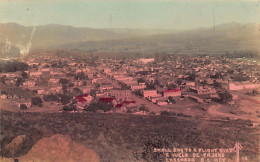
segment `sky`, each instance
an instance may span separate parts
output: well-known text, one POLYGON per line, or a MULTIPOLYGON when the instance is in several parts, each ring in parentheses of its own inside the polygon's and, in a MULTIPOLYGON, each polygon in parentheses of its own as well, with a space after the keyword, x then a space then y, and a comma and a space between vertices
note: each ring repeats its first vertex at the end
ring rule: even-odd
POLYGON ((215 1, 211 0, 141 0, 97 0, 93 1, 89 0, 35 0, 0 0, 0 23, 14 22, 22 25, 31 26, 50 24, 56 24, 69 25, 77 27, 104 28, 145 28, 154 29, 189 29, 203 27, 211 27, 218 24, 231 22, 246 23, 260 23, 260 0, 228 0, 224 1, 218 0, 215 1))

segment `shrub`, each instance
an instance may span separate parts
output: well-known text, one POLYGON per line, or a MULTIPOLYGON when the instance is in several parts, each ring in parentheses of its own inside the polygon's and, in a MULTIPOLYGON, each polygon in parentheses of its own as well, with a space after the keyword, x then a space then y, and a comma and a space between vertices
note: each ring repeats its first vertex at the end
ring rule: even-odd
POLYGON ((65 111, 76 111, 76 105, 72 104, 68 105, 63 106, 62 110, 65 111))
POLYGON ((20 109, 22 110, 26 110, 27 108, 28 107, 24 104, 20 104, 20 109))
POLYGON ((43 102, 41 98, 39 97, 32 97, 31 100, 31 105, 35 105, 39 107, 42 107, 43 102))

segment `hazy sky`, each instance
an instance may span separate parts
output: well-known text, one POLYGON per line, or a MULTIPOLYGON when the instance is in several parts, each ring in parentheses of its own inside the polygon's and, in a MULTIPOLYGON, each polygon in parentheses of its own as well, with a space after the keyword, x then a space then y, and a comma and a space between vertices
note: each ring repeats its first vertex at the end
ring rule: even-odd
POLYGON ((219 1, 187 0, 174 0, 170 1, 150 0, 128 0, 113 0, 78 1, 72 0, 62 1, 54 0, 50 1, 44 0, 29 0, 25 1, 5 0, 0 0, 0 22, 15 22, 20 24, 29 26, 49 24, 59 24, 70 25, 80 27, 105 28, 153 28, 184 29, 188 29, 200 27, 209 27, 215 24, 219 24, 228 22, 251 23, 260 23, 260 1, 249 0, 239 1, 219 1))

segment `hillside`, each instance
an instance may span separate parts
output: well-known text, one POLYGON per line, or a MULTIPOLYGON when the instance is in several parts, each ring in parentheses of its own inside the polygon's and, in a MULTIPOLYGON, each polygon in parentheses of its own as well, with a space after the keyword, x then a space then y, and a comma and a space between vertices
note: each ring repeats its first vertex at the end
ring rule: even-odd
MULTIPOLYGON (((3 147, 9 144, 16 137, 20 135, 25 135, 25 139, 18 152, 14 153, 13 156, 24 158, 35 153, 34 155, 39 154, 39 149, 35 149, 35 145, 42 147, 42 156, 36 157, 48 156, 52 147, 55 151, 56 145, 60 146, 65 142, 46 142, 51 140, 58 141, 51 138, 46 138, 56 134, 60 134, 70 136, 73 141, 84 146, 89 149, 93 150, 100 158, 100 162, 115 161, 148 161, 154 153, 150 150, 155 147, 165 147, 170 146, 180 148, 228 148, 233 147, 236 142, 242 143, 243 148, 240 152, 241 157, 246 155, 251 162, 258 161, 259 157, 259 132, 257 132, 259 127, 253 128, 249 126, 251 122, 242 120, 205 120, 187 117, 180 118, 172 116, 142 116, 127 114, 109 114, 87 113, 22 113, 18 113, 1 111, 1 124, 0 131, 2 132, 0 141, 1 147, 0 153, 6 158, 11 158, 12 154, 3 147), (45 143, 51 143, 50 147, 45 143)), ((73 150, 72 146, 70 149, 66 145, 60 150, 73 150)), ((63 154, 54 152, 54 156, 63 154)), ((159 159, 152 159, 149 161, 159 161, 159 159)), ((230 156, 236 156, 233 152, 230 156)), ((229 157, 225 155, 227 162, 229 157)), ((61 141, 71 141, 69 140, 63 140, 63 137, 61 141)))
POLYGON ((187 31, 180 32, 171 34, 164 34, 158 35, 146 36, 135 38, 118 40, 106 41, 95 42, 91 41, 82 42, 71 44, 66 44, 65 46, 61 46, 60 48, 75 49, 85 50, 100 51, 130 51, 161 52, 161 51, 173 53, 224 53, 225 51, 244 50, 248 49, 251 50, 259 50, 260 38, 260 33, 258 30, 257 25, 253 24, 247 24, 230 23, 226 24, 222 24, 212 28, 205 28, 187 31))
POLYGON ((28 25, 28 27, 12 23, 7 23, 5 24, 1 24, 0 33, 0 41, 1 55, 8 56, 12 55, 16 56, 18 53, 25 54, 29 53, 33 49, 76 49, 85 51, 112 52, 147 52, 191 53, 222 53, 226 51, 243 50, 247 49, 254 50, 259 50, 260 36, 259 27, 255 24, 247 24, 231 23, 221 24, 211 28, 203 28, 186 31, 147 29, 102 29, 80 28, 69 26, 52 24, 33 27, 28 25))

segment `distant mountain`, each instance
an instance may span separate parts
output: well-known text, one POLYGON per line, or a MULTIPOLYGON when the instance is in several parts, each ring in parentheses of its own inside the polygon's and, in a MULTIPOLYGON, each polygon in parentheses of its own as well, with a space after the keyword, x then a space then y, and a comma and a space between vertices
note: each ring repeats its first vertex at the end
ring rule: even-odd
POLYGON ((230 23, 222 24, 209 28, 203 28, 186 31, 167 30, 155 29, 102 29, 80 28, 69 26, 52 24, 33 27, 28 25, 28 27, 13 23, 6 23, 4 24, 0 24, 0 55, 17 55, 17 51, 22 54, 27 54, 33 49, 73 49, 89 51, 119 51, 158 52, 185 53, 215 53, 227 51, 241 50, 248 49, 259 50, 260 36, 259 25, 253 24, 248 24, 230 23))
POLYGON ((29 40, 30 42, 30 37, 32 36, 32 47, 35 48, 47 48, 50 46, 54 45, 67 43, 71 42, 88 41, 97 41, 109 39, 117 39, 121 38, 126 35, 115 33, 111 31, 100 29, 82 28, 78 28, 70 26, 52 24, 48 25, 44 25, 40 26, 32 27, 31 26, 27 27, 13 23, 8 23, 4 24, 1 24, 1 39, 2 41, 6 39, 10 41, 15 44, 20 44, 25 45, 29 40), (35 31, 32 35, 33 30, 35 30, 35 31))
POLYGON ((185 53, 222 53, 226 51, 245 50, 256 50, 260 51, 260 32, 257 24, 253 24, 228 23, 219 25, 209 28, 202 28, 193 30, 178 32, 167 34, 152 35, 132 38, 127 38, 119 40, 108 40, 96 42, 90 41, 68 44, 59 48, 75 49, 95 51, 136 51, 148 53, 155 52, 185 53))

